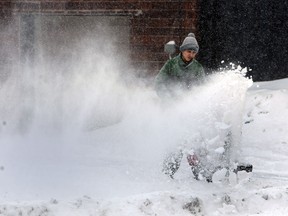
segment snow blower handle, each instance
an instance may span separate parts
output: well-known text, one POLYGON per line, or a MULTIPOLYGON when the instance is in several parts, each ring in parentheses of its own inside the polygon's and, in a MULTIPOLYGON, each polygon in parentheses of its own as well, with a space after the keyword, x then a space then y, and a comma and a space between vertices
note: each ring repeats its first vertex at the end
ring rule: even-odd
POLYGON ((239 164, 238 166, 237 164, 237 168, 233 171, 236 173, 238 173, 240 171, 246 171, 247 173, 252 172, 253 169, 253 165, 249 164, 239 164))

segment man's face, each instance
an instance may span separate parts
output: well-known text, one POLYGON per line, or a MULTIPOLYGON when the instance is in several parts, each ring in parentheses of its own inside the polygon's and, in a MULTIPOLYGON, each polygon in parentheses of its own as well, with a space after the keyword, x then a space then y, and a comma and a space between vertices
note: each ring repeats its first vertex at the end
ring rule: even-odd
POLYGON ((188 62, 195 58, 195 57, 197 53, 195 51, 191 50, 186 50, 182 51, 182 56, 184 60, 188 62))

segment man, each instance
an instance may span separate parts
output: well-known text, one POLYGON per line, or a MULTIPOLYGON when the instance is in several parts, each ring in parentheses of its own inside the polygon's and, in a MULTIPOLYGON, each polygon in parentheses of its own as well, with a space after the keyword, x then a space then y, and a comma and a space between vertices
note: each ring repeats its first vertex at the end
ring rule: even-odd
MULTIPOLYGON (((194 34, 190 32, 185 39, 180 47, 180 54, 173 58, 168 60, 162 68, 157 76, 155 80, 155 87, 157 92, 160 97, 165 99, 170 98, 176 98, 182 94, 182 93, 203 82, 205 76, 204 71, 202 66, 195 58, 199 50, 199 46, 194 34)), ((178 169, 180 165, 183 155, 182 149, 181 149, 169 155, 165 160, 163 166, 163 172, 173 178, 173 176, 178 169)), ((197 157, 188 154, 187 158, 190 165, 194 174, 196 179, 198 178, 197 172, 194 171, 197 166, 198 168, 197 157), (193 163, 197 163, 197 165, 193 163)))
MULTIPOLYGON (((205 77, 204 71, 202 66, 195 58, 199 50, 199 46, 193 33, 189 33, 180 47, 180 54, 173 58, 167 61, 160 71, 155 80, 156 91, 161 98, 167 98, 174 99, 181 95, 185 91, 189 90, 194 86, 201 84, 204 81, 205 77)), ((232 140, 232 132, 229 130, 224 140, 225 145, 224 146, 225 151, 217 156, 221 157, 218 159, 224 163, 214 163, 215 161, 211 161, 209 153, 206 148, 199 148, 188 152, 180 147, 174 152, 168 155, 164 161, 163 168, 163 172, 172 178, 179 168, 183 157, 185 155, 196 180, 207 179, 205 180, 212 183, 212 176, 218 169, 227 168, 229 161, 229 156, 227 156, 232 140)), ((241 163, 233 170, 236 174, 239 171, 252 172, 253 166, 250 164, 241 163)))
POLYGON ((203 81, 205 76, 204 71, 202 66, 195 58, 199 50, 199 46, 194 34, 190 32, 185 39, 180 47, 180 54, 173 58, 167 61, 160 71, 155 80, 155 87, 158 94, 162 97, 177 97, 180 92, 191 89, 193 86, 197 85, 203 81))

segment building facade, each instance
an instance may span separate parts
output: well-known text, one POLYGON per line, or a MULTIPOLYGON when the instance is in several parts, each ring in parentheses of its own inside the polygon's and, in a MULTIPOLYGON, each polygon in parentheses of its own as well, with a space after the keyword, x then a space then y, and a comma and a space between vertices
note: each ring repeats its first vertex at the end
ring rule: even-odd
POLYGON ((8 72, 16 65, 12 62, 34 57, 35 53, 35 43, 40 41, 42 44, 49 43, 45 48, 50 49, 59 47, 59 43, 70 43, 69 47, 78 42, 72 35, 79 35, 80 38, 83 32, 87 32, 96 26, 98 29, 93 32, 95 38, 101 30, 101 26, 105 28, 108 26, 112 30, 112 34, 119 38, 118 43, 122 50, 126 50, 132 65, 142 75, 154 75, 168 58, 168 54, 164 53, 164 44, 171 40, 179 44, 188 33, 192 31, 197 35, 197 14, 199 9, 197 6, 197 0, 91 0, 1 0, 0 5, 0 15, 1 19, 0 24, 0 48, 2 73, 8 72), (45 35, 47 38, 43 41, 39 40, 40 35, 42 39, 45 35), (57 32, 61 27, 61 33, 57 32), (60 39, 63 37, 67 38, 64 40, 60 39), (59 26, 55 26, 57 22, 59 26))

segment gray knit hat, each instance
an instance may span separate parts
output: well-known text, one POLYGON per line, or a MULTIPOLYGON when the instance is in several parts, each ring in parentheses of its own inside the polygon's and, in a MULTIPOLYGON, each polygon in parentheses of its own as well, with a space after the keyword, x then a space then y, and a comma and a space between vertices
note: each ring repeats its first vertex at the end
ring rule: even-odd
POLYGON ((185 50, 192 50, 198 52, 199 50, 199 46, 194 34, 193 33, 189 33, 187 37, 184 40, 181 46, 180 45, 180 50, 181 52, 185 50))

